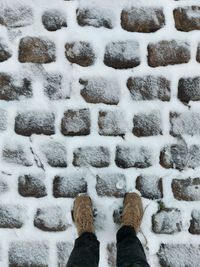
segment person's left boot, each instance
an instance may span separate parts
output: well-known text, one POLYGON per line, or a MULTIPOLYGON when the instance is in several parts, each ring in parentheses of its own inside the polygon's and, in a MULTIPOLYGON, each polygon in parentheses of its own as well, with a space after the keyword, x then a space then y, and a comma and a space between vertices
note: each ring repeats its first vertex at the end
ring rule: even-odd
POLYGON ((80 195, 78 196, 77 196, 74 202, 73 213, 73 217, 77 230, 79 237, 82 233, 87 232, 94 233, 94 223, 93 214, 92 203, 91 198, 87 195, 80 195))

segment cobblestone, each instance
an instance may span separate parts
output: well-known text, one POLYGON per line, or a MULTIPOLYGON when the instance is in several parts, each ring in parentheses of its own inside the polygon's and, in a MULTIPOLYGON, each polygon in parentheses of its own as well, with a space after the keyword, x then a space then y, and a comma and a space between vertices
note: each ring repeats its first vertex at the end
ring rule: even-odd
POLYGON ((134 101, 147 100, 156 100, 158 99, 164 101, 170 101, 170 81, 165 78, 161 76, 155 77, 157 76, 152 76, 148 75, 150 76, 138 77, 130 77, 127 82, 127 86, 131 94, 131 96, 134 101))
POLYGON ((29 111, 25 112, 19 112, 15 119, 15 132, 18 134, 26 136, 30 136, 33 134, 38 134, 51 135, 55 133, 54 123, 55 119, 55 115, 52 113, 46 112, 29 111))
POLYGON ((74 152, 74 154, 73 165, 81 167, 82 166, 86 166, 90 165, 93 167, 99 168, 108 167, 110 163, 110 154, 108 148, 103 146, 97 147, 98 146, 90 147, 89 146, 87 147, 77 148, 74 152))
POLYGON ((125 112, 119 110, 111 111, 103 111, 103 110, 99 112, 98 124, 99 126, 99 133, 100 135, 111 136, 122 136, 126 133, 127 129, 127 124, 125 112))
POLYGON ((198 45, 196 59, 199 63, 200 61, 200 42, 198 45))
POLYGON ((19 194, 25 197, 34 197, 39 198, 43 197, 47 195, 46 187, 44 182, 45 178, 44 175, 39 174, 33 175, 28 174, 26 175, 20 176, 18 180, 18 188, 19 194))
POLYGON ((182 170, 188 167, 189 168, 195 168, 200 166, 200 147, 196 145, 191 145, 190 147, 186 147, 188 146, 184 144, 172 144, 172 145, 164 147, 161 151, 160 156, 160 164, 165 168, 174 168, 180 170, 182 170))
POLYGON ((170 266, 179 267, 187 266, 190 267, 194 266, 198 266, 198 265, 200 258, 200 246, 198 245, 189 244, 185 244, 181 243, 183 244, 161 244, 158 254, 159 260, 161 267, 166 267, 170 266))
POLYGON ((95 54, 93 49, 90 43, 81 41, 80 42, 68 43, 66 43, 65 48, 66 49, 65 54, 66 58, 72 63, 77 64, 83 67, 87 67, 93 65, 95 62, 95 54))
POLYGON ((186 7, 180 7, 176 9, 173 11, 174 15, 175 22, 175 26, 177 30, 187 32, 195 30, 200 30, 200 7, 198 6, 188 6, 186 7))
POLYGON ((166 208, 161 210, 160 210, 155 214, 152 217, 152 229, 155 233, 164 234, 173 234, 177 232, 180 232, 182 228, 181 214, 180 210, 176 209, 172 209, 166 208))
POLYGON ((41 38, 37 37, 32 37, 28 36, 21 39, 19 45, 19 61, 22 63, 28 62, 42 64, 54 62, 56 60, 55 51, 56 53, 56 48, 54 43, 48 39, 41 38))
POLYGON ((81 26, 92 26, 97 28, 102 27, 109 28, 107 29, 112 29, 113 27, 112 16, 112 12, 108 12, 110 11, 104 8, 103 9, 95 8, 94 9, 94 5, 92 8, 80 8, 76 10, 78 24, 81 26))
POLYGON ((140 175, 142 176, 138 176, 136 180, 136 189, 139 190, 143 198, 144 197, 150 199, 159 199, 163 197, 163 185, 162 178, 154 176, 148 175, 140 175))
POLYGON ((134 126, 133 129, 133 134, 139 137, 148 136, 162 135, 162 126, 161 115, 159 111, 152 111, 152 112, 148 114, 144 113, 138 114, 134 116, 133 121, 134 126))
POLYGON ((69 226, 67 222, 66 213, 66 211, 62 208, 58 206, 51 206, 53 207, 49 207, 41 208, 37 209, 34 220, 34 226, 44 231, 65 231, 68 227, 69 226))
POLYGON ((177 136, 185 134, 185 135, 189 135, 193 136, 194 135, 200 135, 200 113, 191 112, 179 113, 175 112, 171 112, 170 115, 170 121, 171 127, 170 134, 174 136, 177 136))
POLYGON ((147 33, 154 32, 158 30, 164 26, 165 22, 165 20, 163 12, 161 9, 148 8, 144 7, 139 8, 135 7, 131 7, 130 9, 124 9, 121 14, 121 24, 123 29, 132 32, 142 32, 147 33))
POLYGON ((148 45, 148 62, 149 66, 154 67, 171 65, 187 63, 189 62, 190 58, 189 44, 185 42, 175 41, 177 40, 167 41, 164 40, 157 43, 151 44, 148 45))
POLYGON ((21 81, 21 86, 17 86, 16 87, 14 78, 12 77, 8 74, 4 73, 0 73, 0 100, 4 100, 8 101, 15 100, 19 100, 23 97, 26 98, 30 98, 33 96, 31 82, 29 79, 25 78, 21 81))
POLYGON ((81 78, 78 82, 84 86, 85 87, 81 90, 81 94, 85 101, 89 103, 95 103, 93 104, 101 103, 113 105, 117 105, 119 103, 120 93, 120 88, 119 83, 115 80, 110 79, 101 77, 93 77, 89 78, 81 78))
POLYGON ((196 234, 199 235, 200 233, 200 211, 198 210, 193 210, 191 215, 192 217, 191 221, 190 222, 189 232, 192 234, 196 234))
POLYGON ((115 161, 117 166, 121 168, 129 168, 133 167, 140 168, 146 168, 151 166, 152 164, 152 156, 150 151, 144 147, 142 145, 141 147, 137 146, 118 146, 116 149, 116 156, 115 161))
POLYGON ((126 185, 125 176, 121 174, 105 174, 103 175, 97 175, 97 182, 96 186, 97 194, 100 196, 104 196, 113 197, 111 196, 118 197, 123 197, 126 191, 126 185))
POLYGON ((17 205, 1 204, 0 207, 0 228, 20 228, 23 226, 25 217, 25 211, 22 206, 17 205))
POLYGON ((21 266, 26 267, 24 266, 43 267, 47 267, 49 262, 49 248, 46 242, 41 242, 21 241, 15 241, 17 242, 12 242, 9 247, 9 266, 12 267, 21 266))
POLYGON ((90 113, 89 109, 82 109, 78 110, 69 110, 65 111, 64 116, 62 119, 61 126, 61 131, 63 135, 76 136, 82 135, 86 135, 90 134, 90 113))
POLYGON ((65 15, 63 14, 58 10, 49 10, 45 12, 44 13, 42 16, 42 22, 45 28, 49 31, 55 31, 61 29, 63 27, 67 27, 67 24, 65 19, 65 15))
POLYGON ((54 197, 68 197, 72 198, 76 197, 79 193, 86 193, 87 191, 87 183, 84 178, 80 173, 73 173, 63 176, 59 175, 55 176, 53 183, 53 191, 54 197))
POLYGON ((140 63, 140 57, 139 46, 138 42, 134 41, 119 41, 115 42, 112 42, 106 45, 104 57, 104 64, 115 69, 127 69, 135 67, 139 65, 140 63))
POLYGON ((26 5, 23 5, 16 2, 16 3, 13 4, 11 8, 10 4, 9 6, 1 4, 0 19, 0 24, 5 26, 9 28, 14 28, 23 27, 29 25, 31 25, 33 22, 33 12, 30 6, 26 5))
POLYGON ((21 144, 16 144, 16 146, 11 146, 5 145, 2 152, 2 156, 3 160, 7 162, 8 163, 12 163, 22 165, 28 167, 32 166, 33 164, 33 159, 31 155, 30 150, 29 153, 26 149, 25 150, 21 144))
POLYGON ((200 99, 200 77, 196 77, 194 78, 182 78, 179 80, 178 87, 178 98, 183 102, 187 103, 190 101, 199 101, 200 99))
POLYGON ((0 62, 3 62, 9 59, 12 55, 12 53, 10 49, 6 43, 1 38, 0 41, 0 62))
POLYGON ((62 143, 55 141, 48 141, 50 142, 43 143, 41 146, 41 150, 44 155, 47 162, 51 167, 58 167, 63 168, 67 167, 67 151, 65 147, 62 143))
POLYGON ((196 177, 198 178, 177 179, 173 179, 172 184, 172 190, 175 198, 179 200, 192 201, 196 201, 200 200, 200 178, 196 177))

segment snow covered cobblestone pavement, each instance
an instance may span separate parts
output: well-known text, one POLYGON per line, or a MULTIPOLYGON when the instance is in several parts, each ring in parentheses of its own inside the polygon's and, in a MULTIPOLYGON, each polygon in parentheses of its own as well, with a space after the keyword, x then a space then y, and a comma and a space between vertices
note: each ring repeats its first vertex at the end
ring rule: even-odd
POLYGON ((200 34, 200 0, 158 0, 154 1, 142 0, 53 0, 0 0, 0 267, 25 267, 65 267, 77 233, 71 217, 73 201, 77 194, 88 192, 94 203, 95 224, 97 236, 101 243, 100 267, 115 267, 116 242, 115 235, 120 223, 120 212, 125 192, 135 191, 141 194, 145 211, 139 237, 144 246, 150 266, 155 267, 200 267, 200 34))

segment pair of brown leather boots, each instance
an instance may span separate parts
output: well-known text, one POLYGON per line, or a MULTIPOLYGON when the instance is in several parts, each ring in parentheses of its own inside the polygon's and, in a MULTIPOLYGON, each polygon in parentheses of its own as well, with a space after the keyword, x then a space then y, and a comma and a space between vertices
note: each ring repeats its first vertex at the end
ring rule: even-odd
MULTIPOLYGON (((86 232, 89 232, 94 233, 94 222, 92 204, 91 198, 87 195, 80 195, 78 196, 77 196, 74 202, 73 213, 73 217, 78 233, 79 237, 82 233, 86 232)), ((134 193, 126 193, 125 198, 124 196, 123 210, 122 215, 121 226, 129 226, 133 227, 136 233, 138 232, 142 219, 143 215, 143 208, 141 198, 138 194, 134 193)))

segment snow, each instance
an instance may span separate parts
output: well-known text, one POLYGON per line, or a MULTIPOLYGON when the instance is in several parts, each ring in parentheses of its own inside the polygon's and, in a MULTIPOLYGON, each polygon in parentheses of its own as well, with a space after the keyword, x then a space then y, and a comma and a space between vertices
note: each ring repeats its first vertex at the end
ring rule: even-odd
MULTIPOLYGON (((73 171, 77 169, 72 166, 73 150, 79 147, 87 145, 108 145, 111 153, 111 163, 108 170, 118 172, 119 168, 114 165, 115 145, 123 145, 127 143, 131 146, 136 144, 141 145, 148 149, 153 149, 158 159, 159 150, 167 144, 176 141, 169 134, 169 111, 174 110, 182 112, 188 111, 188 107, 182 104, 177 98, 177 81, 182 77, 190 77, 199 76, 200 67, 196 60, 196 49, 199 38, 197 30, 186 34, 175 30, 172 12, 175 7, 191 4, 199 4, 199 0, 185 1, 159 0, 155 1, 115 0, 101 0, 99 5, 112 9, 114 15, 118 18, 113 30, 101 28, 85 27, 78 27, 75 16, 75 11, 81 3, 88 7, 92 3, 99 4, 99 1, 89 0, 72 1, 26 0, 0 0, 4 5, 9 3, 16 10, 13 4, 18 3, 29 5, 33 8, 35 20, 33 24, 32 16, 24 17, 19 14, 18 19, 12 15, 15 21, 9 21, 8 33, 5 26, 0 26, 0 35, 5 38, 14 55, 8 60, 0 64, 0 71, 11 73, 20 78, 30 76, 33 80, 33 99, 23 99, 19 102, 0 101, 0 108, 7 110, 8 114, 7 122, 8 128, 0 133, 0 148, 8 147, 22 150, 26 152, 25 158, 32 164, 31 170, 38 171, 38 167, 34 163, 32 155, 29 149, 30 144, 34 147, 40 139, 45 140, 40 136, 22 137, 15 134, 13 130, 15 113, 20 110, 51 111, 56 113, 56 126, 59 130, 59 123, 66 108, 83 108, 88 107, 83 97, 79 95, 80 89, 79 78, 90 77, 88 87, 97 84, 101 89, 94 94, 104 94, 104 98, 121 98, 118 107, 126 111, 127 119, 132 122, 133 115, 151 109, 159 109, 163 117, 163 136, 144 138, 135 137, 132 133, 127 133, 124 138, 99 136, 98 134, 97 117, 98 111, 106 106, 101 102, 97 105, 88 104, 92 111, 92 127, 91 135, 87 137, 63 137, 58 129, 52 139, 65 144, 69 164, 67 171, 73 171), (162 7, 166 15, 166 25, 161 30, 154 34, 131 33, 121 29, 119 16, 121 9, 133 4, 135 6, 162 7), (153 69, 147 66, 147 44, 157 42, 166 39, 171 40, 172 37, 180 39, 181 43, 186 41, 190 43, 192 56, 188 64, 163 67, 153 69), (168 78, 171 82, 171 90, 172 100, 168 102, 156 101, 132 101, 129 90, 125 87, 128 77, 142 77, 146 75, 161 75, 168 78), (141 57, 141 64, 137 68, 125 70, 114 70, 102 64, 103 55, 107 43, 120 41, 121 40, 136 40, 140 43, 141 57), (56 43, 56 62, 44 65, 25 63, 19 63, 17 48, 20 38, 27 36, 47 36, 56 43), (68 62, 64 55, 64 46, 66 42, 77 41, 81 40, 91 42, 96 49, 97 57, 95 64, 90 67, 84 68, 68 62), (69 79, 70 85, 62 89, 70 91, 70 99, 50 101, 43 93, 43 75, 50 72, 59 72, 69 79), (41 22, 41 16, 47 8, 61 8, 67 19, 68 26, 53 33, 46 30, 41 22), (120 86, 109 83, 104 84, 102 77, 111 77, 120 86), (20 28, 10 28, 22 24, 27 26, 20 28), (92 77, 99 77, 93 81, 92 77)), ((184 267, 187 263, 187 266, 199 266, 199 249, 194 245, 199 243, 199 237, 188 234, 188 228, 192 209, 199 209, 199 201, 189 202, 174 200, 171 190, 171 178, 199 177, 199 168, 194 169, 188 168, 182 172, 172 169, 167 170, 161 167, 157 159, 153 166, 144 170, 133 168, 120 170, 126 177, 127 191, 135 191, 135 178, 141 174, 154 174, 163 178, 164 186, 164 194, 163 201, 169 205, 180 209, 183 215, 183 232, 167 237, 160 235, 155 235, 151 230, 151 217, 157 210, 157 204, 155 200, 142 199, 144 207, 146 208, 140 232, 138 236, 145 247, 150 266, 159 267, 156 254, 162 241, 172 243, 169 257, 171 261, 168 266, 184 267), (176 249, 173 244, 182 243, 184 244, 176 249), (193 244, 193 249, 188 248, 189 243, 193 244), (147 243, 142 235, 142 232, 147 239, 147 243)), ((50 167, 46 167, 48 195, 42 200, 20 198, 17 192, 17 177, 25 172, 27 167, 13 165, 14 159, 8 164, 0 154, 1 171, 13 174, 9 176, 5 176, 10 188, 9 192, 0 194, 2 204, 26 204, 29 211, 29 218, 22 230, 12 230, 8 231, 0 229, 2 251, 7 248, 10 242, 17 242, 9 254, 13 259, 19 250, 21 261, 24 257, 28 262, 42 262, 47 265, 45 259, 48 253, 47 245, 41 246, 40 242, 45 240, 50 243, 51 250, 50 257, 50 267, 57 266, 57 258, 54 244, 60 241, 73 243, 77 235, 74 226, 61 233, 47 233, 33 227, 33 214, 39 206, 48 207, 52 204, 65 207, 67 219, 71 219, 70 211, 74 200, 62 198, 56 199, 52 196, 52 180, 59 170, 50 167), (28 241, 26 252, 25 245, 18 243, 28 241), (39 259, 35 258, 39 250, 39 259)), ((88 191, 97 210, 104 215, 96 234, 101 244, 100 267, 107 267, 107 256, 106 247, 108 242, 115 241, 116 226, 113 224, 112 211, 122 205, 122 199, 98 197, 95 190, 95 178, 98 171, 86 164, 84 177, 88 180, 88 191)), ((199 137, 192 137, 186 136, 185 139, 188 144, 200 144, 199 137)), ((0 263, 2 267, 8 267, 8 260, 4 252, 0 263)), ((199 103, 190 102, 191 111, 199 112, 199 103)), ((134 53, 131 42, 128 48, 123 55, 127 57, 134 53)), ((134 153, 139 158, 143 157, 144 153, 140 154, 140 150, 136 149, 134 153)), ((115 106, 107 106, 115 112, 115 106)), ((95 151, 90 155, 96 158, 95 151)), ((139 46, 134 46, 137 50, 139 46)))

